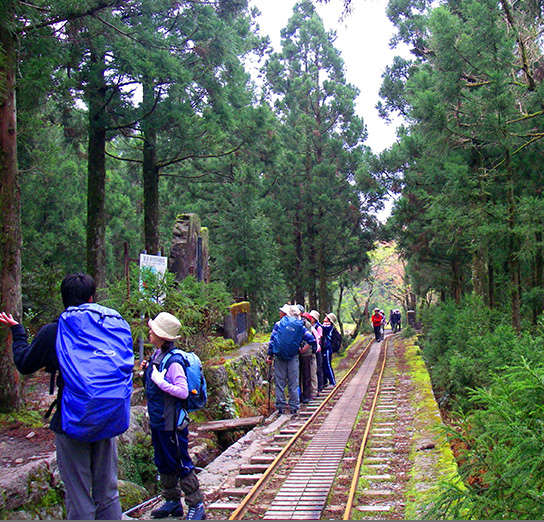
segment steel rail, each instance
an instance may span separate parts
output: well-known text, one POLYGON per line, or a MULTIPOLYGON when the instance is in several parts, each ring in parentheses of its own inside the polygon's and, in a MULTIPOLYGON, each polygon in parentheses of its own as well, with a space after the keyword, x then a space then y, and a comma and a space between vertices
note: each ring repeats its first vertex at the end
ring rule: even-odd
POLYGON ((346 504, 343 520, 351 520, 351 512, 353 508, 353 504, 359 481, 360 472, 365 451, 379 395, 382 380, 387 360, 387 353, 388 343, 391 336, 388 336, 385 340, 383 351, 384 353, 382 364, 372 404, 367 421, 363 437, 359 451, 352 479, 350 490, 346 504))
POLYGON ((263 474, 244 498, 236 509, 229 518, 229 520, 240 520, 242 515, 247 511, 249 503, 255 499, 262 491, 273 473, 290 450, 316 418, 333 398, 336 392, 355 371, 357 367, 369 350, 374 341, 372 338, 368 343, 359 357, 350 369, 331 391, 328 396, 321 404, 318 408, 294 435, 276 457, 263 474))

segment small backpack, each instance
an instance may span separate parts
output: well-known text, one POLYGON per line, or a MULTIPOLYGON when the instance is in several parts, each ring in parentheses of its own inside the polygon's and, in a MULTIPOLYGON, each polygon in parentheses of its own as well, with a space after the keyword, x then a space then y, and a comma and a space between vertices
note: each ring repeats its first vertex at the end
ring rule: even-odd
POLYGON ((189 394, 187 398, 187 403, 186 412, 196 411, 205 407, 207 400, 207 386, 203 371, 203 367, 200 359, 196 353, 192 352, 186 352, 178 348, 174 348, 163 357, 158 369, 161 373, 167 367, 167 363, 170 361, 169 365, 175 362, 179 362, 184 369, 187 378, 189 394))
POLYGON ((280 319, 279 327, 275 334, 273 341, 273 353, 282 360, 288 361, 294 358, 299 353, 299 349, 304 335, 304 326, 303 321, 294 317, 285 316, 280 319))
POLYGON ((333 353, 337 353, 339 352, 342 345, 342 337, 341 335, 336 328, 333 328, 331 332, 331 341, 332 351, 333 353))
POLYGON ((124 432, 129 427, 132 389, 132 378, 134 362, 133 344, 130 327, 117 311, 94 303, 86 303, 79 306, 68 307, 60 316, 57 329, 56 351, 64 384, 62 392, 61 409, 62 429, 67 436, 83 442, 92 442, 116 436, 124 432))

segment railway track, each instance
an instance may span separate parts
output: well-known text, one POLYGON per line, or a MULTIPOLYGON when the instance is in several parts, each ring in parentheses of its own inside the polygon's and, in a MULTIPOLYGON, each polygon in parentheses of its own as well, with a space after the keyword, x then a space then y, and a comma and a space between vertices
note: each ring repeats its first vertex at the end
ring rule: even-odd
MULTIPOLYGON (((338 384, 310 403, 293 419, 285 415, 275 420, 268 429, 273 435, 251 457, 248 463, 241 465, 236 476, 212 494, 207 495, 207 514, 209 519, 221 520, 334 519, 403 519, 405 515, 405 502, 409 453, 414 450, 411 429, 413 410, 407 404, 407 386, 399 369, 394 343, 395 336, 390 335, 381 343, 370 342, 359 345, 360 354, 355 363, 338 384)), ((141 518, 148 518, 143 509, 141 518)))

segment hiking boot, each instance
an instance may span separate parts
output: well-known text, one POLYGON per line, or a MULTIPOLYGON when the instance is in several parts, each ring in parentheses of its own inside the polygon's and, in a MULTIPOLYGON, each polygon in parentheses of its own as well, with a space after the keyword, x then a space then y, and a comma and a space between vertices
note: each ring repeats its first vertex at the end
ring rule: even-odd
POLYGON ((284 414, 284 410, 280 408, 277 409, 278 415, 282 415, 284 414))
POLYGON ((194 506, 189 507, 189 510, 187 516, 187 520, 204 520, 206 519, 206 515, 204 507, 204 505, 202 502, 194 506))
POLYGON ((180 500, 169 500, 171 501, 166 501, 163 505, 156 509, 151 512, 151 516, 154 518, 166 518, 169 516, 175 517, 179 517, 183 516, 183 507, 180 500))

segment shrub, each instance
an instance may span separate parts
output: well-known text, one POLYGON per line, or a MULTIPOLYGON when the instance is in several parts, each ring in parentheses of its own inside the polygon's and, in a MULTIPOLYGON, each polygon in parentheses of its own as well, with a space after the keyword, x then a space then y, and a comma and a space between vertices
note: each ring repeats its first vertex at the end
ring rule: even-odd
POLYGON ((181 283, 176 282, 173 274, 167 273, 163 276, 145 270, 141 272, 137 266, 132 268, 129 287, 125 279, 109 284, 106 291, 107 297, 102 303, 118 310, 131 325, 134 340, 142 336, 145 340, 148 335, 147 319, 155 317, 160 311, 169 311, 181 321, 180 339, 179 344, 190 345, 192 336, 211 336, 222 326, 223 318, 232 302, 232 298, 222 283, 197 282, 193 276, 186 277, 181 283), (140 274, 145 284, 140 284, 140 274))
MULTIPOLYGON (((481 405, 481 409, 473 411, 462 425, 462 439, 467 449, 461 454, 460 474, 465 486, 445 485, 426 516, 433 519, 458 519, 495 520, 499 519, 522 520, 542 520, 544 516, 544 505, 541 492, 544 478, 544 366, 540 363, 531 363, 524 358, 519 365, 507 369, 500 375, 494 375, 490 389, 480 388, 472 394, 475 402, 481 405)), ((455 432, 455 438, 459 439, 460 434, 455 432)))

